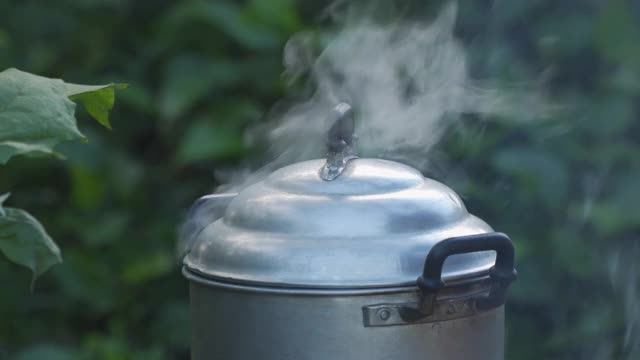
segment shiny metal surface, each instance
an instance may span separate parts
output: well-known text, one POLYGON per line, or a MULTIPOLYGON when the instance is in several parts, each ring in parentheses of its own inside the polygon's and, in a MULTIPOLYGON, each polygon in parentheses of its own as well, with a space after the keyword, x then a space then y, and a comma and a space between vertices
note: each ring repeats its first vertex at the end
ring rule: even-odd
MULTIPOLYGON (((397 163, 378 159, 355 159, 348 162, 342 174, 332 181, 323 181, 318 174, 326 160, 313 160, 295 164, 276 171, 263 181, 244 190, 232 199, 222 218, 204 227, 184 261, 189 269, 211 279, 242 283, 297 287, 330 288, 358 288, 413 285, 421 272, 426 255, 434 244, 449 237, 491 232, 491 228, 483 221, 469 214, 459 197, 445 185, 423 177, 416 169, 397 163)), ((445 262, 443 277, 447 281, 484 273, 494 264, 494 252, 478 252, 452 256, 445 262)))
POLYGON ((296 293, 281 292, 277 289, 266 293, 263 287, 237 286, 233 288, 206 281, 191 281, 190 290, 191 294, 192 360, 252 360, 256 359, 281 360, 388 360, 503 360, 504 322, 503 307, 462 318, 447 321, 394 326, 368 327, 363 326, 363 307, 374 304, 414 302, 418 299, 416 289, 398 292, 366 294, 359 295, 348 290, 328 290, 332 294, 296 293))
POLYGON ((180 229, 180 239, 178 243, 178 253, 183 256, 186 255, 193 246, 198 236, 203 229, 211 223, 223 216, 229 203, 238 194, 234 193, 228 193, 226 194, 213 194, 204 196, 198 199, 191 207, 187 215, 187 219, 180 229))

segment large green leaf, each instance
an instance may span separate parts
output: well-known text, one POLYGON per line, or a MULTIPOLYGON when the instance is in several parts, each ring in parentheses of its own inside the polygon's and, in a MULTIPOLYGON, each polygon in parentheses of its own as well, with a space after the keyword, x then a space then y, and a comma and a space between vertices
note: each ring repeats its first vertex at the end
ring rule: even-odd
POLYGON ((4 208, 5 215, 0 217, 0 251, 10 260, 18 264, 29 268, 33 273, 33 279, 35 279, 53 265, 62 262, 60 251, 58 247, 46 232, 42 225, 33 217, 29 214, 21 209, 9 208, 4 208))
POLYGON ((58 143, 69 140, 81 140, 86 138, 78 129, 74 115, 75 105, 70 98, 82 101, 89 113, 99 122, 109 128, 108 111, 113 107, 114 97, 114 89, 124 88, 126 85, 114 85, 88 86, 73 84, 67 84, 58 79, 52 79, 31 74, 13 68, 0 72, 0 164, 6 163, 12 156, 31 153, 50 154, 54 153, 53 149, 58 143))
POLYGON ((83 135, 77 128, 74 116, 75 104, 67 98, 65 84, 62 80, 50 79, 23 72, 16 69, 8 69, 0 73, 0 164, 6 163, 8 159, 15 155, 30 153, 53 153, 53 147, 61 141, 85 139, 83 135))

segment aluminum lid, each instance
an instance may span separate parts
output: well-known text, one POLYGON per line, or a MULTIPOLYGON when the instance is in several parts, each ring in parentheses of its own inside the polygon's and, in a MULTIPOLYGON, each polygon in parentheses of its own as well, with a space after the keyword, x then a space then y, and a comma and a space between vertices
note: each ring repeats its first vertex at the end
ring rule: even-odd
MULTIPOLYGON (((205 277, 223 281, 274 286, 322 288, 361 288, 411 285, 422 272, 426 255, 435 243, 451 237, 492 232, 491 227, 468 212, 458 195, 442 183, 423 177, 419 171, 400 163, 378 159, 354 159, 349 161, 338 177, 331 181, 324 181, 319 174, 325 163, 323 158, 294 164, 274 172, 264 180, 249 187, 234 197, 212 196, 207 201, 220 204, 230 201, 219 219, 202 227, 183 263, 188 269, 205 277)), ((487 272, 496 259, 493 251, 450 256, 445 263, 442 276, 446 280, 475 276, 487 272)))

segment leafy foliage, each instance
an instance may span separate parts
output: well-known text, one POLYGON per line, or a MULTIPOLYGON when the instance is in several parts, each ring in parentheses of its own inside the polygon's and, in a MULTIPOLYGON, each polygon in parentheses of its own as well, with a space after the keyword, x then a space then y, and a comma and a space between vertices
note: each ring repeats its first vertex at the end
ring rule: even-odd
MULTIPOLYGON (((108 112, 113 106, 115 96, 113 88, 124 88, 120 85, 90 86, 65 83, 61 80, 47 78, 20 71, 14 68, 0 72, 0 164, 5 164, 12 156, 36 153, 47 154, 55 153, 53 149, 58 143, 68 140, 85 139, 77 127, 74 115, 75 105, 69 98, 81 100, 91 115, 102 124, 109 128, 108 112)), ((60 250, 39 222, 25 211, 18 209, 1 207, 3 201, 7 199, 8 194, 0 196, 0 250, 9 260, 29 268, 33 273, 32 285, 36 278, 54 264, 62 262, 60 250)))
POLYGON ((35 152, 49 154, 53 153, 53 147, 62 141, 85 139, 77 128, 74 116, 75 104, 68 99, 64 82, 25 73, 15 69, 9 69, 0 73, 0 164, 4 164, 14 155, 26 154, 35 152))
POLYGON ((58 247, 46 232, 42 225, 33 217, 23 210, 11 208, 4 208, 4 213, 0 218, 0 251, 9 259, 18 264, 28 267, 34 273, 34 279, 45 271, 54 264, 62 262, 62 258, 58 247))
POLYGON ((0 72, 0 164, 5 164, 12 156, 33 153, 53 154, 55 146, 61 142, 69 140, 85 140, 84 135, 78 130, 74 116, 75 110, 75 105, 69 98, 82 101, 90 114, 99 122, 109 128, 108 112, 113 106, 115 97, 114 88, 125 88, 125 85, 90 86, 65 83, 61 80, 47 78, 23 72, 13 68, 0 72))

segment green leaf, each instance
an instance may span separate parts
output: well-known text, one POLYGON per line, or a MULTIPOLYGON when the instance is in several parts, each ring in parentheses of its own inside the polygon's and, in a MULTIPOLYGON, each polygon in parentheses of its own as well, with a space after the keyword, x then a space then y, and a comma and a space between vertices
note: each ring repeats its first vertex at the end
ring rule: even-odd
POLYGON ((84 135, 78 130, 75 118, 75 104, 69 98, 81 101, 91 116, 104 126, 110 128, 108 113, 114 107, 115 89, 122 89, 127 86, 123 84, 114 84, 93 86, 64 83, 62 80, 43 77, 31 74, 15 69, 8 69, 0 73, 0 164, 5 164, 12 156, 24 154, 55 154, 52 148, 61 142, 71 140, 85 140, 84 135))
POLYGON ((91 86, 93 85, 83 85, 67 83, 66 85, 68 97, 73 100, 80 100, 89 114, 101 124, 111 130, 111 126, 109 120, 109 111, 113 108, 115 100, 115 90, 125 89, 129 85, 123 84, 114 84, 91 86))
POLYGON ((58 247, 46 232, 42 225, 33 217, 23 210, 12 208, 4 208, 5 215, 0 217, 0 250, 7 258, 15 263, 29 268, 33 273, 33 280, 34 280, 52 266, 63 261, 58 247))
POLYGON ((74 116, 75 104, 67 98, 65 83, 61 80, 45 78, 20 71, 14 68, 0 72, 0 164, 6 163, 12 156, 31 153, 53 154, 53 146, 63 141, 84 139, 83 134, 78 130, 74 116))

